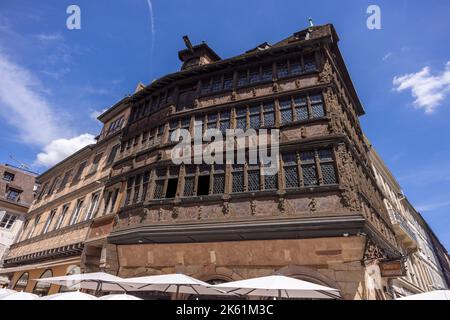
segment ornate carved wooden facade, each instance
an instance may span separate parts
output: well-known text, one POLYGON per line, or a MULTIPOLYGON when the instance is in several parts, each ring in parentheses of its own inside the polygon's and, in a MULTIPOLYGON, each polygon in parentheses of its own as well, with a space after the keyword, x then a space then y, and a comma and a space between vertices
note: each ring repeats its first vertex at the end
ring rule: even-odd
MULTIPOLYGON (((222 60, 203 45, 188 48, 192 56, 201 57, 204 53, 216 57, 159 79, 130 98, 132 111, 129 123, 123 131, 121 153, 114 167, 110 183, 121 181, 126 185, 127 193, 109 241, 120 246, 161 244, 161 251, 172 247, 168 244, 192 243, 192 250, 196 250, 196 244, 233 241, 284 239, 324 239, 328 237, 365 238, 371 248, 376 246, 385 258, 394 258, 400 255, 382 198, 369 163, 368 146, 363 135, 358 117, 364 113, 337 46, 338 38, 332 24, 305 29, 272 46, 260 46, 234 58, 222 60), (171 160, 171 150, 176 143, 170 141, 170 134, 178 128, 188 129, 193 135, 195 121, 202 121, 202 128, 233 129, 263 128, 280 130, 280 170, 277 175, 269 177, 258 174, 261 168, 247 163, 240 165, 174 165, 171 160)), ((122 255, 121 271, 144 268, 147 264, 144 258, 140 266, 127 264, 127 254, 122 255)), ((362 266, 367 254, 373 251, 361 248, 359 260, 362 266)), ((311 264, 305 258, 304 265, 311 264)))

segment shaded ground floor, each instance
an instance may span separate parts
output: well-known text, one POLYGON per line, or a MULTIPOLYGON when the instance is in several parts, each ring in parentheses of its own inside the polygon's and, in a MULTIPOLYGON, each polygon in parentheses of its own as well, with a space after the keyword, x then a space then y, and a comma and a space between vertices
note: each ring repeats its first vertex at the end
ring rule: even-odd
POLYGON ((367 256, 368 246, 366 236, 279 240, 258 240, 188 243, 131 244, 114 246, 110 245, 109 250, 118 256, 118 275, 122 277, 129 277, 180 272, 210 283, 218 283, 276 274, 280 274, 297 278, 340 289, 343 299, 387 299, 386 292, 387 282, 381 275, 376 259, 367 256))

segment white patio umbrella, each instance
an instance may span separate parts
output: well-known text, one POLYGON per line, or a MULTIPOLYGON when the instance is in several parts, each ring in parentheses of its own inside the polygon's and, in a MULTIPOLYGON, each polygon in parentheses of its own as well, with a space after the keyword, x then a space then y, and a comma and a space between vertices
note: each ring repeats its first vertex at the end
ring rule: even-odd
POLYGON ((210 288, 208 283, 199 280, 183 274, 166 274, 164 275, 147 276, 141 277, 124 279, 122 283, 135 287, 137 291, 150 291, 175 292, 177 300, 179 293, 199 295, 230 295, 216 288, 210 288))
POLYGON ((39 298, 39 300, 98 300, 98 298, 92 295, 88 294, 78 291, 74 291, 72 292, 67 292, 54 294, 46 296, 39 298))
POLYGON ((15 292, 13 293, 7 294, 1 297, 0 296, 0 300, 35 300, 39 298, 38 295, 26 292, 15 292))
POLYGON ((408 296, 399 298, 395 300, 450 300, 450 290, 434 290, 436 291, 432 291, 408 296))
POLYGON ((63 276, 35 279, 36 281, 54 284, 65 286, 71 289, 88 289, 97 291, 126 291, 129 289, 120 282, 124 279, 107 273, 99 272, 94 273, 86 273, 63 276))
POLYGON ((241 295, 260 296, 265 296, 283 298, 294 298, 317 299, 340 299, 339 290, 293 278, 279 275, 268 276, 231 282, 210 286, 231 293, 236 293, 241 295))
POLYGON ((16 293, 17 291, 5 288, 1 288, 0 291, 0 297, 2 297, 9 294, 16 293))
POLYGON ((99 298, 99 300, 143 300, 143 299, 136 297, 132 295, 126 294, 112 294, 110 295, 106 295, 99 298))

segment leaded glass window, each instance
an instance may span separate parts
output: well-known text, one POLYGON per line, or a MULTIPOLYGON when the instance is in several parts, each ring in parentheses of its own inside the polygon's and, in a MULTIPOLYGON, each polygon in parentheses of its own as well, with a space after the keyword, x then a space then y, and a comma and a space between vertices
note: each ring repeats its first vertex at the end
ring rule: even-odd
POLYGON ((318 183, 316 172, 316 168, 315 164, 310 164, 308 165, 302 165, 303 179, 305 187, 306 186, 315 185, 319 184, 318 183))
POLYGON ((243 165, 233 165, 232 180, 232 192, 236 193, 237 192, 244 192, 244 176, 243 165))
POLYGON ((184 185, 184 189, 183 196, 188 197, 190 196, 194 196, 194 191, 195 177, 193 176, 188 176, 190 177, 185 177, 184 185))
POLYGON ((218 118, 217 114, 213 113, 215 114, 211 114, 207 115, 207 129, 217 129, 217 122, 218 118))
POLYGON ((309 119, 308 118, 308 110, 306 97, 295 97, 294 100, 294 106, 296 111, 297 121, 301 121, 309 119))
POLYGON ((260 106, 254 106, 250 108, 250 128, 257 129, 261 127, 260 112, 260 106))
POLYGON ((219 77, 215 77, 212 81, 212 92, 216 92, 221 90, 222 88, 222 79, 219 75, 219 77))
POLYGON ((248 84, 247 72, 246 70, 238 73, 238 80, 237 85, 240 86, 244 86, 248 84))
POLYGON ((315 71, 316 69, 316 64, 314 55, 313 54, 305 57, 304 56, 304 60, 305 72, 315 71))
POLYGON ((282 124, 285 124, 290 123, 293 121, 291 104, 291 100, 290 99, 288 100, 281 100, 280 103, 280 108, 281 120, 282 124))
POLYGON ((271 127, 275 125, 275 119, 274 106, 272 102, 264 104, 263 108, 264 110, 264 126, 269 127, 271 127))
POLYGON ((249 82, 251 83, 255 83, 260 81, 260 75, 259 68, 254 68, 256 69, 251 69, 249 73, 249 82))
POLYGON ((229 74, 224 76, 223 85, 223 89, 226 90, 232 89, 233 85, 233 74, 229 74))
POLYGON ((213 180, 214 178, 213 185, 213 193, 216 194, 220 194, 224 193, 225 187, 225 167, 222 165, 214 165, 214 173, 213 180))
POLYGON ((162 125, 160 126, 159 126, 157 130, 155 139, 154 144, 158 144, 159 143, 162 141, 162 137, 164 132, 164 126, 162 125))
POLYGON ((142 192, 140 200, 141 202, 146 200, 148 188, 150 176, 150 171, 149 173, 148 171, 144 173, 143 178, 143 183, 142 192))
POLYGON ((155 185, 154 195, 154 199, 161 199, 163 197, 164 181, 165 180, 156 180, 155 185))
POLYGON ((333 158, 332 150, 330 149, 320 149, 322 150, 318 150, 318 155, 320 163, 320 167, 323 181, 323 184, 327 185, 328 184, 336 184, 337 182, 336 174, 335 169, 333 158))
MULTIPOLYGON (((260 164, 257 163, 253 164, 248 164, 247 172, 248 186, 248 191, 256 191, 260 190, 260 170, 259 165, 260 164)), ((249 162, 247 159, 247 163, 249 162)))
POLYGON ((241 129, 245 130, 246 128, 246 114, 247 112, 246 108, 236 109, 236 129, 241 129))
POLYGON ((290 60, 290 71, 292 75, 298 75, 302 73, 302 69, 301 62, 298 60, 290 60))
POLYGON ((266 65, 262 67, 262 81, 267 81, 272 80, 272 74, 273 70, 271 63, 270 65, 266 65))
POLYGON ((156 172, 156 176, 154 193, 153 198, 155 199, 159 199, 163 198, 164 194, 164 187, 166 176, 166 169, 157 169, 156 172))
POLYGON ((337 183, 336 175, 335 173, 334 164, 332 163, 324 163, 320 165, 321 167, 321 171, 324 185, 325 184, 333 184, 337 183))
POLYGON ((225 134, 227 129, 231 128, 230 127, 230 112, 228 111, 222 111, 224 112, 220 112, 220 129, 223 134, 225 134))
POLYGON ((131 201, 131 195, 134 181, 134 177, 129 177, 127 181, 127 187, 125 201, 125 205, 129 205, 131 201))
POLYGON ((295 188, 299 186, 298 171, 296 153, 290 153, 288 154, 283 154, 282 158, 283 158, 284 169, 285 181, 286 188, 295 188))
POLYGON ((192 196, 194 196, 195 188, 195 180, 196 166, 192 165, 187 165, 186 167, 185 165, 185 170, 184 187, 183 196, 187 197, 192 196))
POLYGON ((300 154, 301 166, 302 168, 304 185, 307 186, 313 185, 317 185, 318 183, 316 168, 315 159, 315 155, 314 151, 309 151, 305 152, 301 152, 300 154))
POLYGON ((312 110, 311 118, 319 118, 324 117, 324 109, 322 99, 322 95, 318 94, 320 95, 314 95, 310 96, 311 106, 311 112, 312 110))
POLYGON ((137 203, 139 199, 139 193, 141 185, 141 181, 142 177, 141 175, 137 175, 135 179, 134 188, 134 190, 133 203, 137 203))
POLYGON ((277 76, 278 78, 282 78, 287 76, 289 75, 288 70, 287 62, 285 61, 281 62, 278 62, 277 65, 277 76))
POLYGON ((276 190, 278 187, 278 175, 276 174, 274 175, 265 175, 264 178, 264 189, 267 190, 276 190))
POLYGON ((174 120, 169 123, 169 140, 172 141, 177 141, 172 139, 172 134, 178 127, 178 120, 174 120))

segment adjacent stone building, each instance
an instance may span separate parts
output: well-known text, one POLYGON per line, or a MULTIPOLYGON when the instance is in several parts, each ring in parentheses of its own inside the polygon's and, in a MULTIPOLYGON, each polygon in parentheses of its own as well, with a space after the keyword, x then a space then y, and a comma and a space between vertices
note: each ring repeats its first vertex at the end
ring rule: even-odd
POLYGON ((413 294, 429 291, 448 288, 448 280, 445 273, 446 267, 438 258, 438 245, 432 243, 432 237, 437 239, 421 215, 414 208, 403 193, 400 186, 385 164, 373 148, 371 148, 370 154, 372 166, 377 182, 384 194, 384 202, 389 214, 390 220, 395 232, 402 254, 402 264, 404 264, 404 277, 391 277, 387 283, 388 292, 392 298, 397 298, 413 294))
MULTIPOLYGON (((4 255, 6 255, 10 246, 16 239, 22 227, 27 212, 34 198, 35 182, 36 174, 25 169, 19 168, 9 164, 1 164, 0 167, 0 268, 1 268, 4 255)), ((0 287, 8 284, 8 278, 0 275, 0 287)))
POLYGON ((23 230, 17 242, 11 246, 10 251, 4 259, 4 268, 0 272, 11 277, 11 288, 31 292, 42 295, 58 292, 60 288, 55 285, 50 286, 30 280, 39 278, 64 275, 74 273, 96 271, 106 267, 110 270, 118 269, 117 259, 108 248, 106 237, 112 228, 115 213, 118 209, 121 199, 120 185, 105 185, 110 176, 112 166, 120 149, 119 136, 128 116, 126 98, 97 118, 104 123, 103 130, 97 138, 97 143, 85 147, 37 177, 41 187, 27 215, 23 230))

